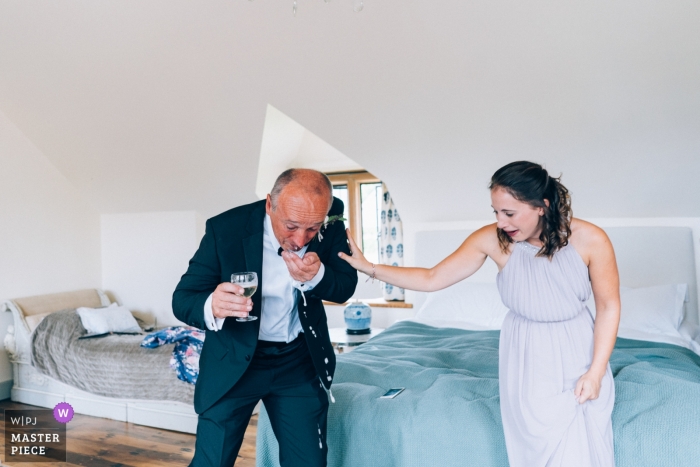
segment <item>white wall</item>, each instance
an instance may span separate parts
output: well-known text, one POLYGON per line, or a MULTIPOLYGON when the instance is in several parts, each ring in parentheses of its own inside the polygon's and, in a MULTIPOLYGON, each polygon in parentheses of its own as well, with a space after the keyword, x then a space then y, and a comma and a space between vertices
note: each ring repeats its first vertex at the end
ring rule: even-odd
MULTIPOLYGON (((98 287, 101 281, 100 260, 100 226, 99 215, 67 180, 4 114, 0 111, 0 226, 0 300, 32 295, 98 287)), ((0 398, 9 397, 9 383, 12 378, 11 368, 5 352, 0 352, 0 398)), ((12 318, 8 312, 0 315, 0 335, 4 336, 12 318)))
POLYGON ((101 219, 102 227, 102 287, 133 311, 154 316, 159 326, 182 324, 173 316, 171 304, 172 294, 180 278, 186 271, 189 260, 196 251, 203 232, 201 217, 194 211, 164 212, 113 214, 103 214, 101 219))

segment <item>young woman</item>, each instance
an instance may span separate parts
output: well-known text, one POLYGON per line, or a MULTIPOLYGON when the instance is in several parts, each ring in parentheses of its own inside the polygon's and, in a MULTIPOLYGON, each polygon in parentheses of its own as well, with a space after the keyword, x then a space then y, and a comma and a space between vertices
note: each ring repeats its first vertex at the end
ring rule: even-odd
POLYGON ((419 291, 437 291, 469 277, 490 257, 499 267, 497 283, 503 302, 510 310, 502 325, 499 349, 499 379, 501 412, 510 467, 579 466, 614 466, 611 415, 614 403, 614 384, 608 361, 615 343, 620 313, 619 280, 613 247, 604 231, 592 224, 572 217, 568 190, 539 164, 522 161, 505 165, 493 175, 490 185, 492 205, 498 221, 473 232, 455 252, 431 269, 391 267, 368 262, 349 234, 352 256, 338 254, 359 271, 396 286, 419 291), (597 313, 594 319, 584 303, 593 292, 597 313))

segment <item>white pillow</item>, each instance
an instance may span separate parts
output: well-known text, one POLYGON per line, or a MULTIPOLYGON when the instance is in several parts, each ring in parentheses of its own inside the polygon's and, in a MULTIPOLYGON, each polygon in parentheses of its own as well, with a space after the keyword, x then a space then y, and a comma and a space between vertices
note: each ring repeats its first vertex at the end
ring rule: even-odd
POLYGON ((94 308, 81 307, 77 309, 82 325, 86 329, 88 334, 95 335, 117 332, 130 333, 140 333, 142 330, 129 310, 125 307, 114 304, 108 307, 93 309, 94 308))
MULTIPOLYGON (((670 284, 650 287, 635 288, 621 287, 620 293, 621 303, 621 317, 618 335, 625 338, 625 334, 636 334, 640 332, 651 334, 669 336, 675 338, 680 337, 679 329, 684 317, 684 304, 687 298, 687 284, 670 284)), ((587 303, 594 316, 596 312, 593 296, 587 303)))
POLYGON ((428 293, 427 299, 416 315, 415 320, 427 324, 460 323, 459 328, 477 330, 499 330, 508 310, 502 303, 496 283, 477 283, 462 281, 445 289, 435 292, 428 293))
POLYGON ((679 330, 684 314, 684 304, 687 294, 687 284, 673 284, 660 286, 624 290, 621 296, 622 306, 620 328, 651 333, 655 333, 672 336, 679 336, 679 330))

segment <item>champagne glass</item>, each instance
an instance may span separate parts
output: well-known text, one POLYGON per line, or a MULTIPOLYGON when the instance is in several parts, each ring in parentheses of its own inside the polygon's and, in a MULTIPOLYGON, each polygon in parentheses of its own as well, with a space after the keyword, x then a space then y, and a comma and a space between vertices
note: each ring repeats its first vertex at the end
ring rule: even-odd
MULTIPOLYGON (((238 285, 244 289, 242 296, 247 297, 251 297, 256 292, 258 284, 257 272, 241 272, 239 273, 235 273, 231 275, 231 282, 238 285)), ((253 321, 258 319, 258 317, 250 315, 244 318, 237 318, 236 321, 243 322, 253 321)))

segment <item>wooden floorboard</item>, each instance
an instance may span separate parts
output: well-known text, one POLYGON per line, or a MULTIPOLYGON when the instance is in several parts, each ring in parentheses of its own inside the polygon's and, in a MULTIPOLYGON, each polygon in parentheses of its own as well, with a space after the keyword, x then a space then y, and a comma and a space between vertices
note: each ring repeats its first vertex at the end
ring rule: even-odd
MULTIPOLYGON (((4 463, 4 425, 0 422, 0 456, 3 465, 22 467, 48 467, 52 466, 71 467, 76 466, 99 467, 187 467, 194 453, 195 435, 136 425, 128 423, 76 414, 73 420, 67 424, 67 463, 4 463)), ((257 415, 250 420, 235 467, 255 467, 255 445, 257 426, 257 415)), ((16 403, 9 400, 0 401, 0 410, 13 409, 36 409, 40 407, 16 403)))

